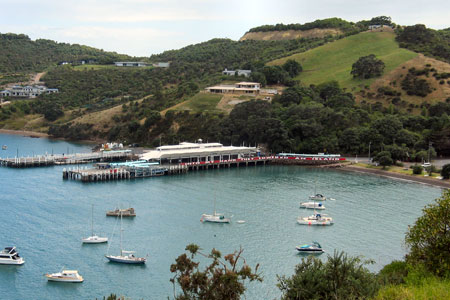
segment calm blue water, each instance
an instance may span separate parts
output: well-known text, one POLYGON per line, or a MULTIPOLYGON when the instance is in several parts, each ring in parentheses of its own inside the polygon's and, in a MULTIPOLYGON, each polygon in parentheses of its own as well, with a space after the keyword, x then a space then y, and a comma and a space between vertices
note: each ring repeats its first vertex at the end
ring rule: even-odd
MULTIPOLYGON (((336 249, 375 260, 376 264, 371 267, 374 272, 394 259, 402 258, 406 250, 403 241, 407 226, 420 216, 422 207, 440 195, 440 189, 418 184, 365 175, 329 170, 281 166, 266 166, 193 172, 185 175, 118 182, 83 184, 79 182, 62 180, 62 166, 26 169, 0 168, 0 204, 2 208, 0 247, 15 245, 27 262, 21 267, 0 266, 0 295, 5 299, 96 299, 114 293, 137 299, 165 299, 172 294, 170 265, 189 243, 197 243, 208 253, 214 246, 226 255, 243 246, 245 259, 252 266, 259 262, 264 282, 248 285, 247 299, 272 299, 280 296, 276 283, 276 274, 290 275, 301 258, 294 249, 297 244, 318 240, 329 253, 336 249), (150 254, 146 266, 130 266, 110 263, 103 257, 106 252, 117 254, 119 250, 118 225, 115 219, 106 217, 104 212, 119 205, 135 207, 138 216, 133 220, 123 219, 124 243, 127 250, 135 250, 142 255, 150 254), (299 209, 299 202, 306 200, 313 191, 317 180, 317 191, 337 200, 325 202, 327 212, 335 219, 335 225, 328 227, 312 227, 296 225, 298 215, 308 215, 309 211, 299 209), (48 283, 41 274, 58 271, 64 266, 69 269, 77 269, 86 281, 81 284, 48 283), (245 224, 202 224, 199 220, 202 213, 212 212, 214 195, 216 195, 218 211, 234 216, 234 220, 246 220, 245 224), (115 233, 110 244, 100 245, 82 245, 79 239, 90 234, 91 203, 94 203, 95 232, 111 237, 114 227, 115 233)), ((7 144, 10 149, 0 152, 2 156, 15 156, 18 147, 21 154, 64 152, 88 151, 91 147, 63 142, 6 135, 0 135, 0 145, 7 144)))

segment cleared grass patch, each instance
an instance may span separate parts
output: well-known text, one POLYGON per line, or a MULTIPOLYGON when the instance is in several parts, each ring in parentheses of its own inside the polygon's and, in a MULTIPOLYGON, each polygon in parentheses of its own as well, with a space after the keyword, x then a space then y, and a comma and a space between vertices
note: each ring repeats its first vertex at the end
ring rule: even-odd
POLYGON ((385 64, 384 74, 387 74, 401 64, 416 57, 418 54, 408 50, 400 48, 395 41, 395 34, 391 32, 364 32, 341 39, 314 49, 270 62, 269 65, 280 65, 284 63, 289 59, 293 59, 299 62, 303 68, 303 72, 295 78, 307 85, 312 84, 318 84, 332 80, 336 80, 343 87, 351 90, 357 87, 363 87, 372 83, 376 79, 354 79, 350 73, 352 65, 361 57, 371 54, 375 54, 377 58, 382 60, 385 64))
POLYGON ((434 278, 425 281, 422 285, 397 285, 385 287, 380 290, 378 294, 374 299, 377 300, 445 300, 450 299, 450 280, 439 280, 434 278))
POLYGON ((212 112, 219 112, 222 110, 217 109, 217 105, 221 99, 222 95, 213 94, 201 92, 197 94, 190 99, 176 106, 169 109, 170 110, 182 111, 186 110, 194 112, 203 112, 207 111, 212 112))

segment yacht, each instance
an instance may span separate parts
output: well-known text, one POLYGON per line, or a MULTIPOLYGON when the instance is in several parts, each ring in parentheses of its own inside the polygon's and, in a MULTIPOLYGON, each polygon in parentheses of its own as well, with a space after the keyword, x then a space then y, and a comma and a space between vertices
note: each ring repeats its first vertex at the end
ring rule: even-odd
POLYGON ((298 224, 303 225, 324 225, 322 226, 328 225, 332 225, 333 223, 333 219, 327 215, 323 214, 314 213, 313 215, 306 217, 298 217, 297 222, 298 224))
POLYGON ((123 238, 122 219, 122 214, 120 214, 120 221, 121 226, 120 231, 120 255, 115 255, 117 256, 106 254, 105 256, 109 261, 118 263, 131 264, 145 264, 147 259, 143 257, 137 257, 134 255, 135 251, 127 251, 123 250, 122 242, 123 238))
POLYGON ((318 242, 314 242, 311 244, 306 244, 298 246, 296 246, 296 248, 299 253, 314 254, 320 254, 324 252, 324 251, 321 246, 318 242))
POLYGON ((105 255, 105 256, 109 261, 113 262, 129 264, 145 264, 146 262, 146 258, 142 257, 138 257, 134 256, 135 251, 129 251, 121 250, 121 254, 116 256, 112 255, 105 255))
POLYGON ((92 204, 92 208, 91 225, 91 236, 82 239, 82 243, 90 244, 105 243, 109 240, 108 239, 107 237, 100 237, 96 235, 94 235, 93 224, 93 206, 92 204))
POLYGON ((77 270, 62 270, 61 272, 49 274, 45 274, 46 278, 47 276, 48 281, 67 282, 71 282, 75 283, 82 282, 84 281, 83 276, 79 275, 77 270))
POLYGON ((117 209, 113 211, 108 211, 106 212, 106 216, 113 216, 120 217, 118 216, 125 217, 135 217, 136 215, 134 208, 128 208, 126 209, 117 209))
POLYGON ((214 212, 211 216, 211 214, 202 214, 202 216, 200 220, 201 222, 205 222, 222 223, 229 223, 231 222, 230 218, 224 218, 226 217, 222 214, 215 211, 214 212))
POLYGON ((19 256, 19 253, 17 252, 15 247, 6 247, 5 249, 0 252, 0 264, 19 265, 21 265, 25 262, 23 258, 19 256))
POLYGON ((309 201, 311 202, 306 202, 300 203, 300 207, 302 208, 313 209, 320 210, 324 210, 325 208, 325 207, 321 202, 317 203, 314 201, 309 201))

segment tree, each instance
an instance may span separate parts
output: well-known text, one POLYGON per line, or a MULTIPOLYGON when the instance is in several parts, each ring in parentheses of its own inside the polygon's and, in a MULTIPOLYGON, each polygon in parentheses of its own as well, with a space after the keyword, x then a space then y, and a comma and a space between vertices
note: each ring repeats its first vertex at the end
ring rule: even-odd
POLYGON ((357 78, 366 79, 380 76, 383 72, 385 66, 384 62, 376 58, 374 54, 367 55, 369 56, 360 57, 357 62, 352 65, 351 75, 352 74, 354 78, 359 77, 357 78))
POLYGON ((449 179, 450 177, 450 164, 445 164, 442 168, 441 173, 441 177, 442 175, 443 179, 449 179))
POLYGON ((414 225, 409 227, 405 239, 406 243, 410 250, 406 257, 406 261, 411 264, 422 264, 431 272, 438 276, 442 276, 449 275, 450 263, 450 190, 445 190, 440 198, 436 199, 434 203, 427 205, 423 210, 423 215, 417 219, 414 225))
POLYGON ((384 168, 393 164, 393 162, 391 154, 389 151, 381 151, 375 156, 374 161, 376 161, 384 168))
POLYGON ((289 77, 294 77, 298 75, 302 70, 301 64, 292 59, 288 59, 282 66, 282 68, 291 76, 289 77))
POLYGON ((183 254, 176 259, 176 263, 171 265, 170 271, 175 274, 171 281, 174 285, 178 284, 183 294, 175 295, 175 299, 180 300, 187 300, 196 299, 200 300, 219 299, 239 299, 245 290, 244 282, 247 280, 251 282, 254 281, 262 281, 262 277, 257 273, 259 265, 257 265, 254 273, 242 257, 243 249, 234 252, 234 253, 226 255, 222 261, 221 257, 221 253, 213 248, 210 254, 205 254, 201 252, 199 246, 191 244, 185 247, 191 255, 183 254), (198 254, 207 258, 212 259, 212 263, 202 271, 199 268, 199 262, 194 261, 194 257, 198 254))
POLYGON ((378 284, 374 275, 364 266, 372 262, 368 261, 363 261, 358 257, 349 257, 343 252, 335 252, 332 256, 328 255, 328 260, 324 263, 320 259, 310 256, 306 259, 302 259, 302 262, 296 266, 294 275, 289 278, 284 276, 278 277, 278 287, 283 292, 282 300, 288 300, 319 299, 324 300, 331 299, 336 300, 343 299, 366 299, 372 297, 378 291, 378 284))

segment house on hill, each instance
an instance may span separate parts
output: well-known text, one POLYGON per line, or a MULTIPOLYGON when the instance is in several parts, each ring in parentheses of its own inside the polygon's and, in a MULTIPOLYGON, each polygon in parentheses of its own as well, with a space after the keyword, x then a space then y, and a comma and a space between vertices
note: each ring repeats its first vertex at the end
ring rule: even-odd
POLYGON ((153 65, 154 67, 165 68, 169 68, 170 66, 170 62, 157 62, 159 63, 154 63, 153 65))
POLYGON ((58 89, 50 88, 40 85, 28 86, 24 86, 16 85, 14 86, 6 89, 2 91, 0 91, 0 97, 14 97, 31 98, 35 98, 40 95, 45 93, 46 94, 58 93, 59 91, 58 89))
POLYGON ((250 76, 252 71, 250 70, 240 70, 242 69, 234 70, 227 70, 227 68, 226 67, 222 73, 223 75, 234 76, 237 74, 237 76, 243 76, 248 77, 250 76))
POLYGON ((147 63, 143 62, 114 62, 115 66, 120 67, 143 67, 147 66, 147 63))
POLYGON ((253 94, 255 95, 260 93, 261 88, 261 84, 256 82, 240 82, 233 85, 221 85, 209 87, 208 86, 205 90, 211 93, 221 93, 242 94, 253 94))

